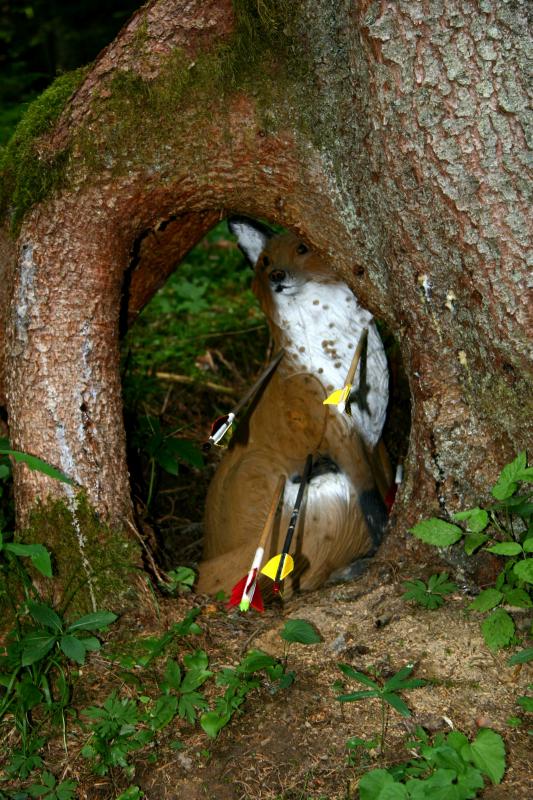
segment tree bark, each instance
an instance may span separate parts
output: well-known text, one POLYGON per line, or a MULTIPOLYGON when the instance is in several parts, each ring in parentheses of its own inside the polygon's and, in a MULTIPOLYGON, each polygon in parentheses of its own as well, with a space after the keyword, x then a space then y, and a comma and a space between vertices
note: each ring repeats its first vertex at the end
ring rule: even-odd
MULTIPOLYGON (((531 318, 527 268, 528 210, 525 54, 528 40, 526 2, 436 0, 420 3, 296 1, 288 4, 234 0, 158 0, 143 7, 97 59, 48 132, 29 143, 40 166, 63 164, 54 188, 26 208, 15 236, 6 220, 0 244, 7 400, 12 445, 40 456, 66 470, 85 491, 98 516, 120 529, 131 516, 118 369, 118 327, 132 320, 184 254, 219 219, 231 212, 266 218, 292 229, 315 248, 398 340, 411 391, 412 423, 405 481, 395 508, 393 531, 399 535, 422 514, 454 512, 485 491, 507 458, 531 443, 533 391, 528 347, 531 318)), ((64 487, 19 465, 16 472, 17 510, 22 525, 39 499, 64 496, 64 487)))

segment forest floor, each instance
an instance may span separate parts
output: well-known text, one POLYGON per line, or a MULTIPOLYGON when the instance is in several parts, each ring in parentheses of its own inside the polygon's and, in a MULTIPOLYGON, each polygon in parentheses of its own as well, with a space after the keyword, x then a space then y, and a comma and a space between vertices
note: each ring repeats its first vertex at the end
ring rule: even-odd
MULTIPOLYGON (((526 691, 527 668, 507 666, 509 652, 491 653, 484 644, 476 617, 465 612, 470 599, 457 592, 437 611, 426 610, 401 600, 402 580, 428 575, 442 568, 436 559, 413 563, 413 556, 421 557, 416 545, 378 555, 361 579, 295 597, 278 608, 268 608, 264 614, 228 612, 224 603, 193 595, 160 601, 151 613, 122 619, 101 654, 93 654, 78 683, 73 704, 76 711, 101 702, 115 689, 124 697, 136 699, 163 675, 164 658, 149 672, 123 670, 120 659, 106 653, 127 651, 133 636, 139 641, 162 636, 194 606, 202 609, 196 620, 202 632, 180 641, 180 655, 202 649, 208 654, 210 671, 236 666, 252 647, 284 660, 285 649, 279 631, 288 618, 308 619, 324 638, 319 645, 290 644, 287 665, 297 676, 290 688, 273 692, 273 684, 264 677, 214 741, 198 727, 176 717, 153 744, 128 759, 133 766, 129 779, 119 767, 98 778, 80 754, 88 732, 74 725, 66 739, 68 756, 60 737, 50 741, 44 758, 54 773, 78 781, 78 797, 84 800, 115 800, 127 786, 138 786, 149 800, 347 800, 355 797, 358 778, 368 769, 396 764, 412 757, 408 743, 418 725, 431 734, 460 730, 472 739, 482 726, 498 731, 505 741, 507 770, 501 786, 488 786, 480 796, 489 800, 524 800, 532 796, 530 738, 524 725, 515 729, 507 721, 517 714, 516 697, 526 691), (364 673, 388 677, 407 664, 414 664, 414 675, 427 681, 425 686, 402 694, 413 715, 405 719, 391 709, 383 757, 377 745, 369 750, 358 748, 349 763, 346 742, 354 736, 369 740, 380 736, 381 709, 377 699, 341 704, 334 697, 343 690, 333 685, 341 679, 345 692, 364 688, 342 675, 337 664, 345 663, 364 673)), ((222 690, 213 683, 204 692, 210 707, 222 690)))
MULTIPOLYGON (((184 592, 176 597, 163 596, 141 581, 141 611, 128 613, 111 626, 102 651, 91 653, 75 681, 64 732, 52 732, 40 751, 45 767, 59 780, 77 781, 76 797, 82 800, 279 800, 356 800, 358 779, 368 770, 408 761, 414 754, 412 742, 418 726, 431 736, 457 729, 473 739, 481 728, 491 728, 505 739, 506 773, 500 786, 487 785, 479 796, 491 800, 524 800, 533 796, 526 716, 515 703, 528 686, 528 665, 507 666, 511 650, 490 651, 480 631, 480 615, 468 610, 472 586, 451 571, 458 588, 440 609, 429 610, 402 599, 403 582, 450 570, 432 549, 400 530, 384 544, 360 579, 300 595, 258 613, 228 610, 224 601, 184 592), (296 674, 294 684, 282 689, 262 671, 234 715, 213 739, 200 727, 197 710, 175 715, 141 746, 130 738, 148 730, 141 710, 156 708, 170 659, 180 665, 182 676, 195 653, 204 652, 211 675, 195 688, 198 701, 213 709, 226 688, 218 683, 223 670, 237 667, 250 649, 265 651, 296 674), (367 688, 342 674, 339 663, 384 680, 411 663, 414 676, 427 684, 401 694, 412 713, 404 718, 390 707, 384 751, 380 753, 381 705, 377 698, 341 703, 335 696, 367 688), (89 707, 101 708, 113 693, 123 702, 130 701, 131 717, 117 738, 125 741, 123 764, 95 771, 99 758, 86 756, 87 745, 94 745, 89 707), (319 632, 322 642, 308 645, 284 642, 279 634, 288 619, 306 619, 319 632), (187 635, 176 634, 176 626, 195 608, 197 629, 187 635), (370 743, 347 750, 347 742, 355 737, 370 743)), ((177 475, 168 473, 169 456, 191 453, 166 447, 178 436, 197 443, 206 440, 212 420, 231 409, 266 361, 268 329, 248 290, 249 279, 225 260, 240 260, 236 248, 214 233, 212 247, 197 247, 153 312, 136 325, 138 346, 126 355, 124 389, 133 492, 139 526, 149 547, 158 553, 160 569, 168 571, 178 566, 194 567, 201 554, 202 517, 205 494, 218 458, 211 454, 203 468, 180 461, 177 475), (223 279, 230 282, 231 308, 217 292, 223 279), (212 283, 211 268, 219 269, 221 279, 212 283), (219 333, 209 333, 216 320, 219 333)), ((402 389, 392 361, 393 403, 397 413, 388 442, 407 441, 409 411, 393 393, 402 389)), ((12 729, 0 744, 4 757, 20 745, 12 729)), ((32 775, 23 782, 0 782, 0 792, 12 792, 31 783, 32 775)), ((114 759, 111 739, 105 758, 114 759)), ((59 794, 48 794, 46 800, 64 800, 59 794)))

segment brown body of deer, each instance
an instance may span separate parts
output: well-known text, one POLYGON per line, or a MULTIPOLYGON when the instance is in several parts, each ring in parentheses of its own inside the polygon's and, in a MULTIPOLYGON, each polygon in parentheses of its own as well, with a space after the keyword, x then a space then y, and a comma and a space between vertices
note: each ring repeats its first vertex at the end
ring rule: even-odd
POLYGON ((265 560, 281 550, 307 454, 314 454, 314 463, 292 548, 296 568, 285 582, 285 595, 296 589, 317 589, 331 574, 376 548, 387 522, 383 500, 391 481, 388 459, 380 439, 388 400, 388 373, 385 353, 369 312, 361 308, 350 289, 324 268, 320 258, 293 234, 277 235, 261 224, 243 217, 233 217, 228 222, 255 271, 253 287, 268 321, 276 351, 283 347, 286 353, 237 430, 209 488, 206 505, 203 561, 200 565, 198 591, 205 592, 228 591, 248 571, 280 474, 287 478, 283 499, 267 547, 265 560), (341 388, 363 329, 368 328, 367 354, 359 366, 354 385, 358 388, 349 415, 322 401, 335 389, 341 388))

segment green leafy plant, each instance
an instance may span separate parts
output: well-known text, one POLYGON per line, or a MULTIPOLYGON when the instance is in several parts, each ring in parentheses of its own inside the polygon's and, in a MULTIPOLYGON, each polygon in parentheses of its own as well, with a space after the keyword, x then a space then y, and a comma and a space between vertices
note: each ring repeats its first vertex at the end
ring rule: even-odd
MULTIPOLYGON (((100 642, 93 634, 116 620, 116 615, 105 611, 99 611, 67 622, 63 614, 45 602, 28 566, 47 579, 52 578, 52 565, 49 551, 41 544, 18 543, 12 540, 12 534, 0 532, 0 576, 5 587, 4 596, 11 605, 14 625, 5 635, 4 644, 0 648, 0 722, 10 715, 20 739, 20 746, 13 749, 6 771, 9 775, 27 778, 33 770, 42 766, 42 759, 39 753, 46 740, 37 733, 44 720, 65 724, 65 713, 70 701, 72 683, 70 664, 84 665, 87 653, 100 649, 100 642)), ((72 483, 68 477, 41 459, 12 449, 6 439, 0 441, 0 455, 9 457, 60 481, 72 483)), ((56 783, 54 775, 43 771, 42 784, 34 784, 28 788, 29 796, 45 796, 53 800, 67 800, 71 786, 69 782, 56 783)), ((3 468, 0 474, 1 481, 9 478, 10 471, 3 468)))
POLYGON ((42 783, 32 783, 28 788, 28 795, 33 798, 42 798, 42 800, 74 800, 77 784, 77 782, 69 780, 58 782, 52 773, 44 771, 40 777, 42 783))
POLYGON ((491 491, 495 502, 454 514, 454 520, 464 523, 466 530, 452 523, 434 518, 420 522, 410 532, 426 543, 446 548, 462 539, 466 554, 471 555, 481 548, 505 559, 505 564, 492 587, 484 589, 470 605, 470 610, 488 614, 483 621, 481 627, 486 644, 494 650, 507 646, 513 642, 515 634, 515 625, 512 615, 504 606, 527 608, 533 607, 532 589, 533 581, 533 513, 532 490, 525 485, 533 483, 533 467, 528 466, 525 450, 504 467, 491 491))
POLYGON ((140 418, 132 443, 147 454, 149 461, 149 470, 150 474, 146 506, 149 507, 153 497, 157 469, 158 467, 170 474, 176 476, 179 471, 179 463, 183 462, 200 469, 205 464, 201 452, 192 441, 182 438, 175 438, 174 432, 164 432, 159 419, 149 415, 140 418))
POLYGON ((339 664, 339 669, 347 676, 368 687, 367 689, 347 694, 336 695, 336 699, 341 703, 352 702, 373 698, 379 699, 381 704, 381 719, 380 752, 384 754, 386 736, 388 724, 388 708, 391 707, 405 717, 409 717, 411 713, 404 700, 400 697, 399 692, 426 685, 424 680, 409 677, 414 669, 413 665, 406 665, 390 678, 379 683, 365 674, 358 671, 346 664, 339 664))
POLYGON ((201 726, 208 736, 215 738, 221 729, 228 724, 232 717, 240 708, 249 692, 260 685, 259 672, 264 671, 271 680, 279 680, 283 674, 283 668, 275 658, 260 651, 252 651, 247 654, 236 668, 224 668, 217 676, 216 681, 217 685, 226 687, 224 694, 216 700, 214 709, 202 714, 200 721, 201 726))
POLYGON ((481 729, 471 743, 465 735, 457 731, 437 735, 432 743, 423 729, 417 728, 417 739, 408 745, 417 751, 416 758, 406 763, 394 766, 388 770, 376 769, 366 773, 359 782, 359 800, 448 800, 466 800, 476 797, 484 787, 484 776, 496 785, 501 782, 505 769, 505 747, 500 735, 489 729, 481 729))
POLYGON ((422 580, 406 581, 402 584, 407 591, 401 597, 405 600, 412 600, 421 605, 433 611, 443 605, 445 596, 457 590, 457 586, 455 583, 448 581, 448 573, 432 574, 426 583, 422 580))
POLYGON ((82 749, 81 754, 86 758, 91 759, 93 771, 100 775, 106 774, 110 768, 118 766, 123 768, 127 775, 133 775, 134 768, 128 763, 128 755, 131 751, 141 748, 152 739, 153 733, 148 729, 141 730, 140 725, 143 720, 143 712, 139 710, 137 703, 129 698, 119 698, 114 691, 104 702, 102 706, 92 706, 83 711, 84 716, 92 720, 91 729, 92 735, 90 741, 82 749))
MULTIPOLYGON (((298 643, 308 645, 321 643, 323 638, 314 626, 306 620, 302 619, 288 619, 280 632, 280 636, 285 642, 283 659, 285 670, 287 665, 289 652, 291 644, 298 643)), ((285 678, 285 685, 291 685, 286 682, 292 677, 291 683, 295 676, 293 672, 288 672, 285 678)))
POLYGON ((11 448, 7 439, 1 436, 0 441, 0 455, 10 456, 14 461, 26 464, 30 469, 38 471, 61 482, 72 485, 73 481, 61 471, 51 465, 44 460, 24 452, 18 451, 11 448))
POLYGON ((190 592, 194 584, 196 577, 194 570, 188 567, 180 566, 166 573, 167 581, 161 586, 167 591, 172 594, 179 593, 186 593, 190 592))
POLYGON ((138 786, 134 785, 129 787, 117 797, 117 800, 140 800, 146 795, 138 786))

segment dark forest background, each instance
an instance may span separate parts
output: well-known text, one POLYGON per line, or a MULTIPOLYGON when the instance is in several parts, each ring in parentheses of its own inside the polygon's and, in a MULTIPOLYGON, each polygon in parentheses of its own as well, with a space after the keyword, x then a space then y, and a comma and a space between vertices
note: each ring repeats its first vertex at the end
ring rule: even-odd
POLYGON ((0 0, 0 146, 5 145, 28 104, 59 74, 91 62, 112 39, 131 15, 142 4, 136 0, 45 0, 0 0))

